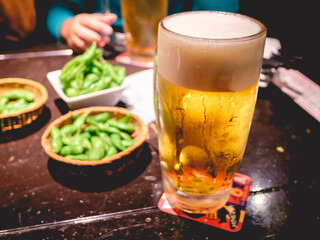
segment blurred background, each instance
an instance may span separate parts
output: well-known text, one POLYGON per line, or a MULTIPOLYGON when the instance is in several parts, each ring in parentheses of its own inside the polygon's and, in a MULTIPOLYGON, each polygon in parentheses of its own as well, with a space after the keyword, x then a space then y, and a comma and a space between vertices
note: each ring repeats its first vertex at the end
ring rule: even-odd
POLYGON ((318 56, 319 43, 315 41, 318 39, 318 30, 317 24, 318 8, 315 1, 308 0, 304 1, 276 0, 239 0, 240 8, 239 12, 257 19, 264 23, 266 26, 268 31, 267 36, 276 38, 280 40, 282 47, 281 54, 289 58, 292 57, 292 67, 298 69, 315 82, 320 84, 319 77, 319 73, 316 69, 316 64, 318 56))

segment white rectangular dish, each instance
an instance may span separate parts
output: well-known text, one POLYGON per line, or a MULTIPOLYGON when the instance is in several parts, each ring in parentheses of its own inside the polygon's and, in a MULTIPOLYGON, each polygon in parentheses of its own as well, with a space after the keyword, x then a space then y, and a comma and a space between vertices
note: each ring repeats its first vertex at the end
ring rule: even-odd
POLYGON ((117 104, 120 100, 122 91, 129 85, 125 78, 123 82, 120 86, 99 91, 83 95, 70 98, 66 96, 62 89, 62 85, 60 81, 59 77, 61 73, 61 70, 58 70, 47 73, 47 77, 49 81, 59 96, 68 106, 72 110, 86 107, 95 106, 113 106, 117 104))

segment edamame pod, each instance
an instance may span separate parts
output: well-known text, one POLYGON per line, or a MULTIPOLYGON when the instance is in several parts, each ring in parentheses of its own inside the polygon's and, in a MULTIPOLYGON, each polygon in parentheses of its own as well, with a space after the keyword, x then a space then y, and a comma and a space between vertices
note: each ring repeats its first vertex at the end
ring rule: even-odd
POLYGON ((129 132, 133 132, 135 129, 135 125, 131 123, 126 123, 120 122, 114 119, 110 119, 109 121, 108 119, 108 124, 113 127, 115 127, 121 130, 129 132))
POLYGON ((92 136, 91 139, 91 143, 94 147, 89 150, 88 153, 90 160, 98 160, 102 159, 105 154, 105 147, 104 143, 100 137, 96 136, 92 136))
POLYGON ((61 131, 62 138, 63 137, 68 137, 68 136, 73 134, 75 133, 77 129, 74 125, 70 124, 63 126, 60 131, 61 131))
POLYGON ((66 145, 61 148, 60 154, 63 156, 65 156, 71 154, 82 154, 84 149, 83 148, 81 145, 66 145))
POLYGON ((82 129, 82 127, 85 122, 87 117, 88 117, 89 113, 87 112, 82 114, 74 120, 73 124, 76 129, 76 134, 80 134, 80 133, 82 129))
POLYGON ((114 155, 118 152, 116 148, 116 146, 115 148, 112 144, 108 149, 107 148, 106 155, 103 157, 106 158, 110 157, 114 155))
POLYGON ((65 158, 66 158, 74 160, 89 160, 89 156, 85 154, 79 154, 75 155, 69 154, 70 155, 66 155, 65 158))
POLYGON ((98 81, 100 77, 96 74, 94 73, 90 73, 84 78, 84 82, 83 87, 85 89, 89 87, 94 83, 98 81))
POLYGON ((57 127, 53 126, 51 128, 51 134, 50 132, 51 138, 51 148, 54 153, 59 153, 63 145, 61 138, 61 134, 59 129, 57 127))
POLYGON ((33 101, 34 99, 34 94, 30 92, 18 89, 14 90, 12 90, 4 93, 4 94, 1 95, 10 99, 24 99, 29 102, 33 101))
POLYGON ((131 121, 132 115, 133 114, 129 113, 122 118, 118 120, 118 122, 125 123, 129 123, 130 119, 131 121))
POLYGON ((110 135, 111 140, 113 145, 119 150, 122 151, 126 149, 126 148, 121 142, 121 138, 119 134, 114 133, 110 135))
POLYGON ((104 112, 96 115, 89 116, 89 118, 94 120, 94 121, 102 123, 107 121, 109 119, 110 115, 108 112, 104 112))

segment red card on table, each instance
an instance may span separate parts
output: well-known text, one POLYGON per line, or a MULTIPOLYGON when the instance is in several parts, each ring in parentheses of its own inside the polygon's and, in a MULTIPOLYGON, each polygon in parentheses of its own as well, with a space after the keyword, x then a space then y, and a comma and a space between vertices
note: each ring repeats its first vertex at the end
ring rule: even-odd
POLYGON ((161 211, 193 220, 199 222, 231 232, 238 232, 242 227, 245 215, 245 210, 247 201, 249 194, 251 183, 251 178, 247 176, 242 174, 236 173, 233 179, 233 184, 230 196, 225 206, 218 210, 210 213, 204 214, 192 214, 186 213, 179 209, 173 209, 170 205, 164 193, 158 203, 158 206, 161 211))

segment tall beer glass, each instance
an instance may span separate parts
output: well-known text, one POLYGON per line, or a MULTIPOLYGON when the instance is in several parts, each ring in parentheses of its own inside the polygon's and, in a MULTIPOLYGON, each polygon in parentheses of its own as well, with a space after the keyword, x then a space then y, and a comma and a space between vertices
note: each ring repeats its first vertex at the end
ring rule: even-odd
POLYGON ((208 11, 182 13, 165 17, 159 25, 157 59, 154 90, 156 98, 155 105, 157 120, 160 159, 164 188, 167 198, 172 206, 192 213, 203 213, 217 210, 227 202, 230 192, 233 177, 241 162, 245 149, 255 106, 258 88, 258 84, 262 63, 266 31, 265 26, 257 20, 239 14, 208 11))
POLYGON ((160 20, 167 15, 168 4, 168 0, 121 0, 121 9, 125 38, 126 47, 130 58, 134 60, 150 62, 153 58, 157 45, 157 41, 158 27, 160 20))

